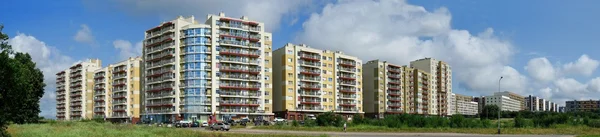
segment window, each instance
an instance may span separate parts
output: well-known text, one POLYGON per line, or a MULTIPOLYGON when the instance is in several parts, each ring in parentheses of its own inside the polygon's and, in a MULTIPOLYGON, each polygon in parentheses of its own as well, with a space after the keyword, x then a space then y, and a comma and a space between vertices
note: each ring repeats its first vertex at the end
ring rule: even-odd
POLYGON ((328 65, 324 63, 323 62, 322 67, 326 67, 328 65))
POLYGON ((288 92, 293 92, 293 88, 288 88, 288 92))
POLYGON ((270 56, 270 52, 265 52, 266 57, 267 56, 270 56))
POLYGON ((287 50, 287 54, 293 54, 293 51, 291 50, 287 50))
POLYGON ((323 88, 327 88, 327 84, 322 84, 323 88))
MULTIPOLYGON (((270 84, 269 83, 265 83, 265 87, 267 88, 271 88, 270 84)), ((266 94, 268 95, 268 91, 266 94)))
POLYGON ((329 92, 329 95, 333 95, 333 92, 329 92))
POLYGON ((288 58, 287 60, 288 62, 292 62, 292 58, 288 58))
POLYGON ((265 80, 269 80, 271 78, 269 76, 265 76, 265 80))
POLYGON ((327 98, 323 98, 323 102, 327 102, 327 98))
POLYGON ((293 85, 293 81, 288 81, 288 85, 293 85))
POLYGON ((267 103, 269 103, 269 99, 265 99, 265 103, 269 104, 267 103))
POLYGON ((332 59, 332 57, 328 57, 328 60, 331 61, 332 59))
POLYGON ((333 79, 332 78, 328 78, 328 81, 332 82, 333 79))
POLYGON ((293 73, 288 73, 288 77, 293 77, 293 73))
POLYGON ((271 61, 267 59, 265 61, 266 65, 267 64, 271 61))
POLYGON ((322 59, 325 60, 327 59, 326 56, 322 56, 322 59))
POLYGON ((332 64, 328 64, 328 67, 331 68, 334 66, 332 64))
POLYGON ((287 70, 292 70, 293 67, 289 65, 287 66, 286 67, 287 70))

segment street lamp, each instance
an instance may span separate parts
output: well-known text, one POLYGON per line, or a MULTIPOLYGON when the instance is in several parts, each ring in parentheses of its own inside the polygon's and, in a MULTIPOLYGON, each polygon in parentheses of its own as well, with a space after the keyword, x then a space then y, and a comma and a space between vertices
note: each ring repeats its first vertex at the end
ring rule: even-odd
MULTIPOLYGON (((498 126, 498 134, 501 134, 500 123, 500 116, 501 108, 502 104, 500 104, 498 108, 499 109, 498 112, 498 122, 497 120, 498 126)), ((502 92, 500 90, 501 80, 503 79, 502 75, 499 79, 498 90, 498 92, 502 92)))

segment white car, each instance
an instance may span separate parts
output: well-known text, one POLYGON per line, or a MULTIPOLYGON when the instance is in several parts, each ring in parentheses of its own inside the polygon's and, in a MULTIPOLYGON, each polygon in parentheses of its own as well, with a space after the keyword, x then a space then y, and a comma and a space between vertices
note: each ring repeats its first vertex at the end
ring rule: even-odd
POLYGON ((311 114, 307 115, 307 118, 311 120, 316 120, 316 119, 315 115, 311 114))
POLYGON ((282 118, 278 117, 277 116, 274 120, 274 122, 285 122, 286 120, 282 118))
POLYGON ((201 125, 201 127, 208 127, 209 126, 207 122, 205 121, 203 121, 201 125))

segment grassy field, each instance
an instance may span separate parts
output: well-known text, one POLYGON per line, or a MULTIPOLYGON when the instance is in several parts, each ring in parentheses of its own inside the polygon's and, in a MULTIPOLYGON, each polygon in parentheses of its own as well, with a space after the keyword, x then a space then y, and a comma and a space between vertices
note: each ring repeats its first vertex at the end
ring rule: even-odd
POLYGON ((227 133, 222 131, 214 132, 201 132, 188 129, 182 129, 159 127, 138 126, 132 125, 122 125, 106 123, 86 122, 50 122, 52 123, 38 124, 11 125, 7 128, 10 135, 17 137, 59 137, 83 137, 81 136, 90 137, 162 137, 166 136, 189 137, 196 137, 200 136, 205 137, 262 137, 266 136, 281 137, 298 137, 300 136, 286 135, 268 135, 246 134, 227 133))
MULTIPOLYGON (((462 133, 485 134, 497 134, 497 128, 391 128, 379 126, 363 125, 349 126, 347 130, 349 132, 402 132, 425 133, 423 132, 432 133, 462 133)), ((529 134, 552 135, 579 135, 583 136, 590 137, 594 135, 600 135, 600 128, 593 128, 585 126, 578 126, 558 125, 551 128, 502 128, 502 134, 529 134)), ((287 125, 282 126, 266 126, 254 127, 254 129, 286 130, 317 131, 337 131, 341 132, 343 129, 339 127, 295 127, 287 125)))

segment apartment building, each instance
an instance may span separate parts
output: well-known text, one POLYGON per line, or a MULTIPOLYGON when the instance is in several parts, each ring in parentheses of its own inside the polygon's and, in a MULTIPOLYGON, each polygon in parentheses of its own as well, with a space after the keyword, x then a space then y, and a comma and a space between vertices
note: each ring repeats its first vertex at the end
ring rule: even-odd
POLYGON ((438 105, 433 102, 437 102, 437 100, 433 99, 436 95, 432 94, 436 92, 432 89, 433 84, 432 83, 431 74, 423 70, 413 68, 406 66, 402 66, 402 72, 404 72, 404 83, 406 83, 402 88, 406 89, 406 103, 407 107, 405 108, 406 112, 410 114, 433 115, 438 115, 438 110, 434 108, 438 105))
POLYGON ((470 96, 468 96, 452 93, 452 96, 454 96, 454 105, 456 110, 454 110, 452 114, 471 115, 477 115, 479 110, 479 103, 474 101, 474 97, 470 96))
POLYGON ((338 51, 332 51, 316 49, 303 45, 296 45, 289 43, 273 52, 273 82, 273 102, 273 110, 279 116, 284 117, 290 120, 303 120, 306 116, 331 111, 342 115, 350 118, 353 114, 364 113, 362 109, 362 81, 361 70, 362 61, 356 57, 350 56, 338 51))
POLYGON ((481 112, 485 106, 486 105, 485 96, 478 96, 480 97, 475 97, 474 96, 473 101, 478 103, 478 113, 482 113, 481 112))
POLYGON ((146 31, 143 50, 144 82, 143 102, 145 119, 155 122, 172 121, 183 119, 188 120, 208 120, 212 115, 215 119, 224 120, 235 119, 244 117, 255 118, 271 117, 273 113, 267 110, 271 105, 271 95, 267 84, 271 84, 270 58, 271 46, 271 34, 264 31, 264 23, 253 21, 246 17, 236 18, 226 17, 223 12, 218 15, 207 15, 205 22, 197 22, 193 16, 188 18, 180 17, 171 21, 164 22, 157 26, 146 31))
POLYGON ((452 73, 451 66, 444 62, 431 58, 424 58, 410 62, 410 67, 417 69, 422 70, 430 74, 431 86, 430 86, 432 91, 431 94, 433 107, 429 108, 431 110, 436 111, 430 114, 436 115, 440 115, 444 116, 449 114, 448 111, 450 108, 446 105, 448 105, 448 99, 452 92, 452 73))
POLYGON ((540 101, 539 103, 540 98, 535 96, 530 95, 526 97, 525 98, 525 108, 526 108, 525 110, 536 112, 539 111, 544 111, 539 109, 541 108, 539 107, 540 103, 540 101))
POLYGON ((518 100, 513 99, 508 96, 505 96, 500 94, 496 94, 492 96, 485 96, 485 101, 486 105, 495 105, 501 108, 502 111, 520 111, 521 109, 521 105, 522 103, 518 100))
POLYGON ((518 94, 512 92, 506 91, 502 92, 495 92, 494 95, 499 95, 506 96, 514 100, 517 100, 520 104, 519 110, 525 110, 526 106, 525 108, 526 100, 525 102, 525 97, 522 96, 518 94))
POLYGON ((112 97, 108 99, 112 101, 106 106, 110 106, 109 117, 107 117, 110 121, 119 122, 134 122, 139 121, 140 117, 140 101, 141 103, 140 96, 141 86, 140 82, 141 70, 141 57, 136 57, 134 58, 130 58, 115 64, 111 64, 107 69, 111 69, 109 79, 111 88, 110 94, 108 94, 112 97))
POLYGON ((93 110, 94 114, 93 116, 96 117, 106 118, 110 116, 112 103, 111 104, 112 97, 111 99, 112 91, 112 80, 110 80, 112 76, 112 70, 110 66, 110 65, 107 67, 99 69, 94 72, 94 106, 93 110))
POLYGON ((92 118, 93 114, 93 103, 92 101, 93 95, 92 91, 94 86, 93 79, 94 72, 101 67, 101 61, 97 59, 91 59, 78 63, 74 65, 68 69, 57 73, 57 118, 60 120, 75 120, 88 119, 92 118))
POLYGON ((393 114, 406 113, 406 105, 404 85, 404 75, 402 66, 396 65, 385 61, 373 60, 364 64, 362 73, 363 77, 363 104, 362 104, 366 116, 370 117, 381 118, 386 114, 393 114))

